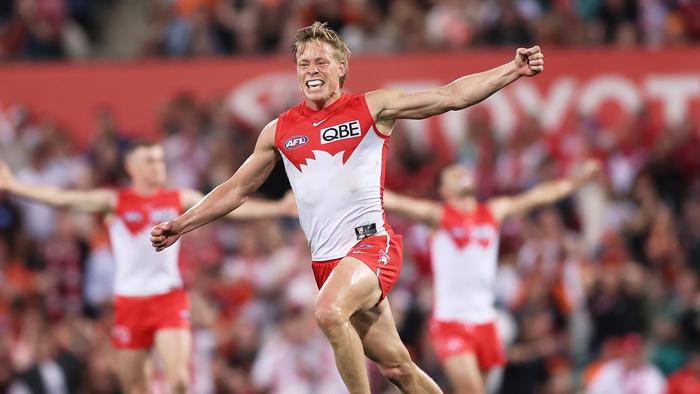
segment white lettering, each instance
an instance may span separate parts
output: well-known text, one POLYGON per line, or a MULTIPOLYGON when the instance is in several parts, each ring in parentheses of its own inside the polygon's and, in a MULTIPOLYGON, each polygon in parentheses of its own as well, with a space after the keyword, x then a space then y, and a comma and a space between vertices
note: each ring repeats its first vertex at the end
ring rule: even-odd
POLYGON ((514 96, 524 112, 529 115, 537 117, 545 130, 554 130, 564 123, 564 119, 571 104, 575 91, 575 82, 573 78, 566 77, 557 79, 552 86, 548 97, 544 97, 538 90, 537 86, 532 82, 525 80, 518 81, 513 87, 512 91, 514 96))
POLYGON ((636 86, 627 78, 623 76, 615 74, 603 74, 585 85, 579 99, 578 107, 581 112, 586 115, 591 115, 595 113, 603 103, 609 100, 618 102, 625 111, 629 112, 633 112, 639 109, 641 104, 640 94, 636 86))
POLYGON ((664 120, 667 125, 676 125, 685 120, 688 114, 689 104, 693 97, 700 97, 700 76, 696 75, 676 75, 652 75, 647 78, 645 86, 647 91, 651 97, 658 98, 662 103, 664 120))

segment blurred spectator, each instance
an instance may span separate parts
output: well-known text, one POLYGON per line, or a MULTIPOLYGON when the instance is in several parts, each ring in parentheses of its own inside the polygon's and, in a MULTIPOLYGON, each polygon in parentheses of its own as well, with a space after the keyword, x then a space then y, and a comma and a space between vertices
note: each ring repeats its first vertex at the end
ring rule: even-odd
POLYGON ((688 394, 700 392, 700 352, 697 348, 692 350, 691 351, 690 358, 685 366, 670 376, 668 383, 668 389, 667 394, 688 394))
POLYGON ((606 394, 610 393, 631 394, 666 394, 666 384, 665 379, 658 369, 647 362, 643 339, 637 335, 630 335, 621 340, 622 357, 618 360, 610 361, 600 366, 585 393, 592 394, 606 394))
MULTIPOLYGON (((474 167, 479 177, 479 197, 515 192, 573 169, 583 158, 594 155, 604 159, 608 177, 591 193, 504 223, 496 292, 499 306, 512 324, 514 338, 500 393, 528 392, 565 393, 634 384, 637 377, 650 381, 646 388, 662 387, 660 371, 671 376, 670 390, 697 374, 695 348, 700 347, 700 186, 699 125, 691 117, 672 129, 656 126, 644 110, 628 117, 612 130, 605 130, 597 116, 582 116, 562 135, 547 135, 535 118, 520 118, 518 131, 502 140, 486 113, 471 110, 460 145, 452 146, 431 135, 418 144, 401 131, 407 124, 398 123, 390 148, 387 187, 415 196, 434 197, 434 176, 443 164, 459 161, 474 167), (602 218, 591 240, 583 241, 591 224, 585 216, 602 218), (626 381, 619 373, 625 369, 636 378, 626 381), (630 334, 638 335, 636 342, 623 343, 630 334)), ((217 223, 184 236, 182 249, 186 284, 193 293, 194 356, 193 385, 195 393, 228 392, 246 394, 303 387, 324 377, 333 388, 335 369, 315 331, 308 328, 307 312, 300 305, 311 305, 316 290, 309 269, 307 241, 295 223, 270 221, 245 224, 217 223), (300 387, 277 382, 300 381, 300 387)), ((39 385, 61 389, 77 387, 88 393, 117 393, 108 328, 113 262, 102 224, 93 217, 46 211, 0 195, 0 390, 22 392, 39 385)), ((604 6, 609 8, 611 29, 626 29, 630 17, 616 7, 625 2, 568 2, 451 0, 437 1, 394 0, 377 2, 343 1, 331 13, 345 34, 360 42, 360 50, 379 51, 432 47, 451 48, 484 44, 484 32, 498 24, 511 24, 501 41, 544 36, 567 43, 560 26, 571 27, 571 34, 593 34, 604 6), (532 28, 541 18, 549 20, 546 29, 532 28), (462 6, 476 14, 453 12, 462 6)), ((0 153, 28 181, 76 187, 117 187, 123 180, 120 162, 125 141, 117 113, 108 107, 97 110, 93 144, 79 150, 59 127, 22 107, 0 112, 0 153)), ((255 143, 256 132, 236 122, 222 96, 206 101, 185 92, 169 99, 159 116, 166 142, 172 185, 184 185, 206 191, 228 177, 243 162, 255 143)), ((268 24, 277 23, 281 36, 321 10, 324 2, 267 1, 164 2, 163 26, 204 10, 224 53, 287 50, 268 24), (266 15, 265 27, 245 18, 266 15)), ((389 218, 405 237, 405 266, 391 304, 401 332, 416 361, 440 381, 440 369, 425 338, 425 323, 430 312, 431 287, 425 245, 430 230, 389 218)), ((638 2, 636 15, 655 27, 662 8, 668 21, 680 17, 680 8, 695 2, 638 2)), ((0 2, 0 36, 14 16, 14 7, 0 2)), ((649 42, 650 27, 635 27, 635 41, 649 42)), ((279 178, 269 190, 275 193, 287 187, 279 178)), ((381 377, 372 386, 381 389, 388 387, 381 377)), ((186 56, 197 52, 188 43, 186 56)), ((317 385, 317 392, 334 392, 317 385)))
POLYGON ((356 0, 331 1, 327 0, 190 0, 156 1, 143 5, 117 1, 55 0, 9 0, 0 3, 0 59, 51 59, 122 56, 124 44, 131 49, 126 52, 132 56, 194 57, 277 52, 286 52, 295 30, 316 20, 324 21, 341 33, 355 52, 380 52, 435 49, 457 49, 483 45, 500 46, 523 46, 535 42, 546 45, 587 46, 595 45, 648 46, 675 45, 700 41, 700 3, 696 0, 665 1, 661 0, 610 0, 567 2, 525 0, 386 0, 382 1, 356 0), (145 32, 142 41, 116 45, 107 38, 125 30, 145 32))
POLYGON ((277 332, 273 333, 260 350, 253 366, 252 377, 255 386, 261 391, 277 394, 336 393, 340 394, 346 392, 345 387, 336 368, 332 349, 318 328, 309 304, 301 305, 289 301, 280 312, 277 332))

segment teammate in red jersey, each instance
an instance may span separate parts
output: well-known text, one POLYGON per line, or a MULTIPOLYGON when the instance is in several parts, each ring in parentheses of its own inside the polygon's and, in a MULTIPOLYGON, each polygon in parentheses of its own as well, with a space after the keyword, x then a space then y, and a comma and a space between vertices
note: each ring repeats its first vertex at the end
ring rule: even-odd
POLYGON ((430 324, 431 338, 434 349, 443 366, 456 394, 485 392, 485 378, 490 369, 504 364, 505 357, 495 323, 494 291, 496 275, 500 224, 509 216, 524 213, 539 205, 549 204, 567 196, 596 176, 599 171, 599 164, 593 160, 584 163, 580 174, 569 178, 546 182, 518 195, 491 199, 479 204, 474 195, 475 179, 467 169, 459 165, 447 166, 440 174, 439 191, 444 203, 415 199, 390 192, 384 194, 385 208, 389 211, 432 226, 435 230, 431 240, 431 257, 433 276, 434 307, 430 324))
POLYGON ((305 100, 265 126, 250 157, 232 177, 214 190, 198 205, 173 221, 164 222, 153 229, 151 239, 156 250, 164 250, 181 236, 237 208, 263 183, 278 160, 282 159, 296 198, 301 225, 310 243, 315 277, 320 288, 315 307, 316 319, 333 347, 338 369, 349 391, 354 394, 368 394, 370 390, 364 355, 376 362, 384 376, 406 393, 438 393, 440 388, 410 360, 409 353, 400 341, 388 303, 382 302, 396 282, 401 268, 401 238, 393 233, 384 218, 382 198, 388 140, 397 119, 420 119, 472 106, 522 76, 532 76, 544 70, 544 57, 538 47, 517 49, 514 60, 488 71, 460 78, 443 87, 411 93, 394 90, 379 90, 360 95, 342 93, 341 88, 348 74, 350 52, 345 43, 334 31, 317 22, 298 31, 292 49, 298 81, 305 100))
MULTIPOLYGON (((191 345, 189 298, 184 290, 178 263, 178 245, 164 254, 155 253, 148 240, 148 234, 153 225, 178 215, 198 202, 203 197, 200 192, 192 190, 164 190, 166 175, 164 152, 159 144, 142 142, 131 145, 125 156, 126 169, 132 181, 131 187, 120 190, 103 189, 82 191, 64 190, 52 187, 23 184, 15 179, 6 164, 0 161, 0 188, 18 196, 57 207, 108 215, 109 231, 116 262, 114 317, 112 340, 118 355, 118 374, 125 393, 150 393, 144 371, 149 349, 154 348, 163 361, 165 377, 172 393, 186 393, 189 386, 189 365, 191 345)), ((250 201, 228 216, 233 219, 251 219, 295 214, 291 196, 279 202, 250 201)))

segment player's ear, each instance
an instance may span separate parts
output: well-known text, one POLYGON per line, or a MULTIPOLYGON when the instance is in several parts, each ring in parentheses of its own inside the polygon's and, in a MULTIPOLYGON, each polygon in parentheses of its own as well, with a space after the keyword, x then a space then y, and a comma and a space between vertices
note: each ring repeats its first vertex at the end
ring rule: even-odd
POLYGON ((342 78, 346 76, 347 74, 348 69, 346 61, 339 61, 339 66, 338 64, 339 72, 339 77, 342 78))

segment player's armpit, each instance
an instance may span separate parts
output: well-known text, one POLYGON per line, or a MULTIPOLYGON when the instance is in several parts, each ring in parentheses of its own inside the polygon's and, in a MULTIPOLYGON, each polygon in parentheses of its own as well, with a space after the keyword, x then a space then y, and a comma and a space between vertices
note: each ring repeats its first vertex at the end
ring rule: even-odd
POLYGON ((397 214, 405 217, 411 220, 416 221, 433 226, 436 226, 441 220, 442 211, 439 204, 428 200, 416 199, 398 194, 389 191, 385 191, 383 196, 384 206, 388 212, 397 214))

